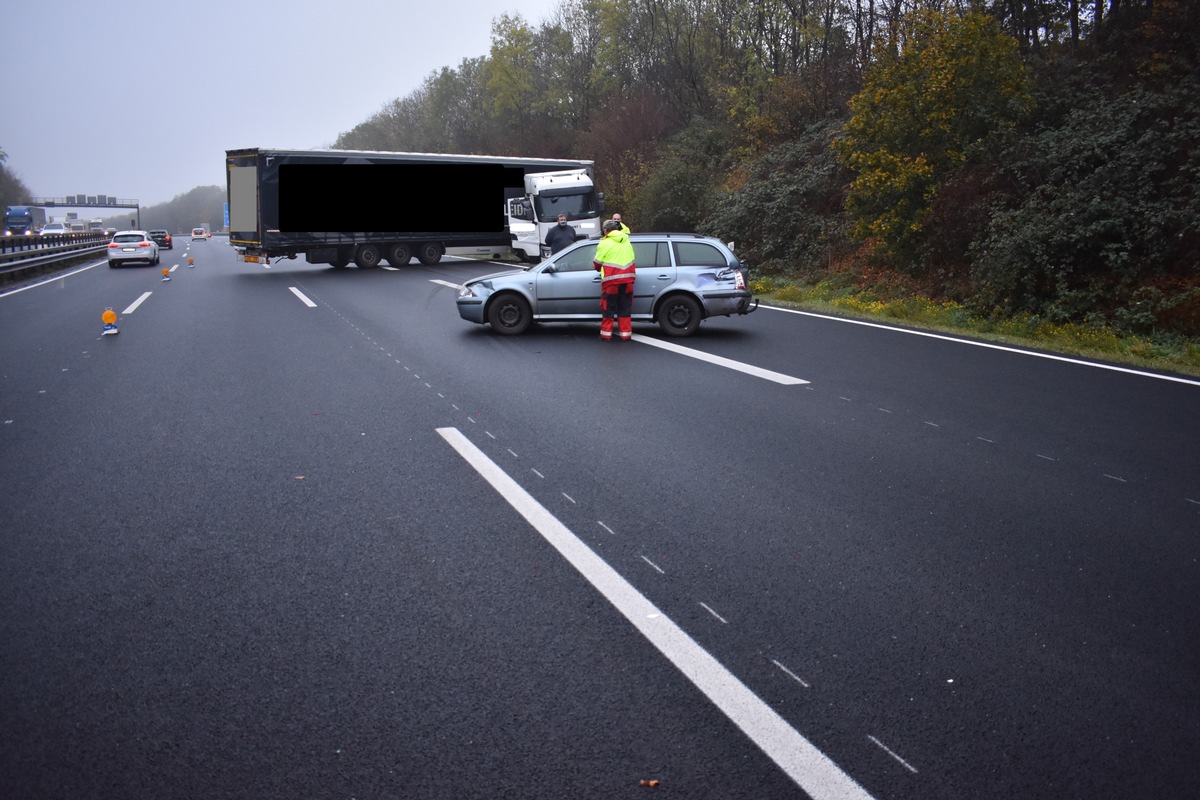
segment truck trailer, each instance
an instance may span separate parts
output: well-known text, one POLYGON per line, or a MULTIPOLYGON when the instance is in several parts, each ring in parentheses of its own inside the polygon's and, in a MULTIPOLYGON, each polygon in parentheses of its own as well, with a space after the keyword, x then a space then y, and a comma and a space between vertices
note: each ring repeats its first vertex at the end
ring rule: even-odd
POLYGON ((512 250, 536 262, 549 225, 537 215, 542 208, 569 208, 568 217, 585 237, 598 232, 604 197, 594 191, 594 162, 579 160, 394 152, 249 148, 226 151, 230 242, 244 261, 258 263, 302 257, 309 263, 374 268, 384 260, 396 267, 406 265, 414 255, 425 265, 437 263, 445 253, 495 256, 512 250), (546 184, 556 199, 540 203, 537 195, 545 181, 529 181, 530 175, 572 174, 573 178, 546 184))

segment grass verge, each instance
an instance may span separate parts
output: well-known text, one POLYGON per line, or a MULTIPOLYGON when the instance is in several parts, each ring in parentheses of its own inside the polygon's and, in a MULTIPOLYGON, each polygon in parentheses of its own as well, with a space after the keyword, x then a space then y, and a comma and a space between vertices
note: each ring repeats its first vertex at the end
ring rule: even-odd
POLYGON ((1200 341, 1177 337, 1150 338, 1119 333, 1108 327, 1053 322, 1030 315, 1004 318, 981 316, 956 303, 919 297, 892 299, 881 298, 870 291, 827 282, 804 285, 764 278, 751 281, 751 290, 760 301, 834 315, 877 321, 944 333, 952 333, 984 340, 1149 369, 1200 377, 1200 341))

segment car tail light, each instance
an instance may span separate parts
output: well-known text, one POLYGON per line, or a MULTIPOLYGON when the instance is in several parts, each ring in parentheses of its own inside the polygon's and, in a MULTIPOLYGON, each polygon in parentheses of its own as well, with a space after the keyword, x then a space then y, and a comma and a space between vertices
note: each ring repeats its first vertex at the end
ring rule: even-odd
POLYGON ((108 244, 108 248, 113 249, 117 248, 120 246, 115 242, 111 242, 108 244))

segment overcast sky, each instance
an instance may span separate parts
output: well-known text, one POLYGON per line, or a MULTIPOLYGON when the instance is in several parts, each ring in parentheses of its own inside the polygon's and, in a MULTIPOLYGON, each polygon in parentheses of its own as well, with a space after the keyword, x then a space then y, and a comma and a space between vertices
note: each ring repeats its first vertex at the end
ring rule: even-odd
POLYGON ((0 149, 8 154, 6 165, 37 196, 106 195, 139 200, 143 207, 162 203, 199 185, 224 185, 224 151, 244 147, 315 148, 331 146, 338 136, 378 112, 385 104, 418 88, 429 72, 489 53, 492 18, 504 13, 518 13, 535 26, 556 11, 560 0, 432 0, 424 3, 407 0, 219 0, 177 4, 169 0, 68 0, 55 3, 6 3, 0 42, 0 149))

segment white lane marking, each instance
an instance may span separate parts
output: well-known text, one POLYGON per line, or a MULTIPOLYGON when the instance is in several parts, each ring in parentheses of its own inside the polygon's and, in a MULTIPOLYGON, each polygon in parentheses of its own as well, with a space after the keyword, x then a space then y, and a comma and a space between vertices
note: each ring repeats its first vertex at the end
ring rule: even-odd
POLYGON ((599 525, 611 535, 615 535, 614 531, 602 521, 597 521, 599 525))
POLYGON ((723 624, 728 624, 727 620, 726 620, 706 603, 700 602, 699 604, 712 616, 723 624))
POLYGON ((868 739, 870 740, 897 761, 908 770, 917 775, 918 770, 890 749, 874 736, 868 735, 868 739))
POLYGON ((0 298, 5 297, 60 281, 64 279, 103 265, 106 262, 102 261, 95 264, 90 265, 71 272, 48 279, 43 281, 19 288, 10 290, 0 294, 0 298))
POLYGON ((813 800, 871 800, 871 795, 795 729, 594 552, 461 433, 457 428, 438 428, 437 433, 524 518, 640 632, 692 682, 813 800))
POLYGON ((308 298, 296 287, 289 287, 289 290, 307 306, 311 308, 316 308, 317 304, 312 301, 308 298))
POLYGON ((461 290, 463 288, 461 285, 446 281, 442 280, 435 279, 431 279, 430 282, 444 286, 450 288, 457 290, 461 290))
POLYGON ((800 684, 805 688, 810 688, 810 685, 797 675, 780 662, 777 660, 772 659, 772 663, 780 670, 800 684))
POLYGON ((669 351, 678 354, 690 357, 767 380, 786 385, 795 385, 808 384, 808 381, 717 356, 638 334, 633 334, 633 340, 669 351))
POLYGON ((152 292, 148 291, 142 294, 142 295, 121 313, 126 315, 131 314, 146 300, 152 295, 152 292))
POLYGON ((640 557, 649 565, 655 570, 661 574, 665 575, 665 571, 647 557, 643 555, 640 557))
POLYGON ((792 309, 761 305, 760 308, 857 325, 973 346, 1068 363, 1192 385, 1200 387, 1200 380, 1190 379, 1154 373, 1107 364, 1086 361, 1069 357, 1020 349, 984 342, 976 341, 923 331, 863 321, 792 309))

